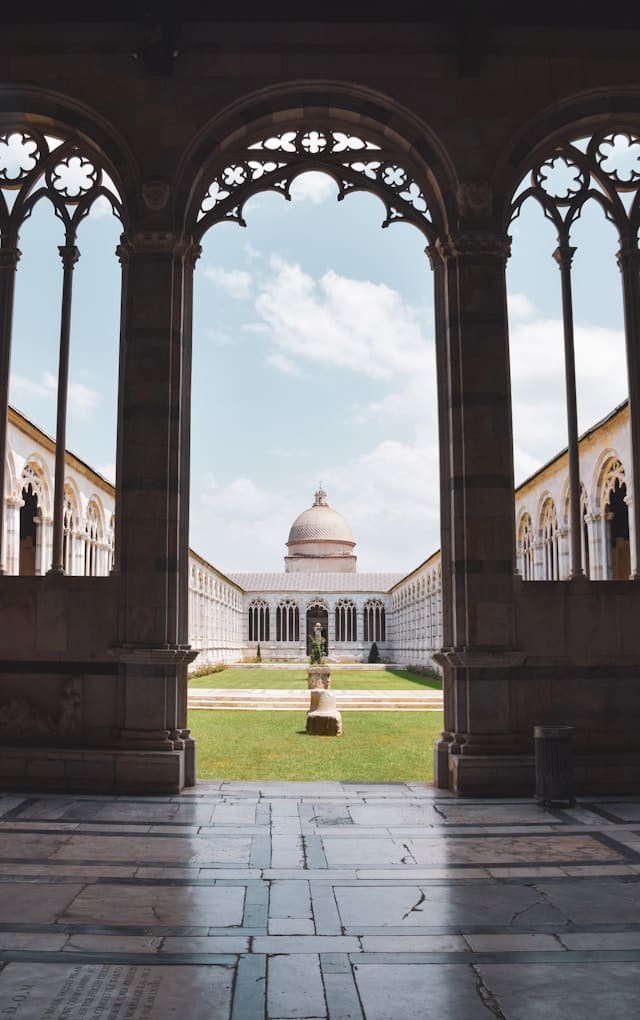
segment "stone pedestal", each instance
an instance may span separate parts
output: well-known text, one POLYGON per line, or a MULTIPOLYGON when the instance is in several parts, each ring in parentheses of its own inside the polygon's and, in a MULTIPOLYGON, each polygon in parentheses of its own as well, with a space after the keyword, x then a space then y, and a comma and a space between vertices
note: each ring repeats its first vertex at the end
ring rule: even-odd
POLYGON ((318 688, 327 690, 331 687, 330 674, 330 668, 328 665, 308 666, 308 688, 311 690, 318 688))
POLYGON ((311 706, 307 716, 306 730, 309 735, 340 736, 342 732, 342 724, 341 713, 337 710, 335 696, 334 694, 322 688, 318 687, 311 690, 311 706))

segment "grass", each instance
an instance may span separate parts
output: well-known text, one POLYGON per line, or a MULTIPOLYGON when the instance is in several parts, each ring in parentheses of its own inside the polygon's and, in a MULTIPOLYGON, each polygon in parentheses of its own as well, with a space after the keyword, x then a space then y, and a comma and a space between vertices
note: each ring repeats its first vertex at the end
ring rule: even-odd
POLYGON ((197 774, 200 779, 239 779, 309 781, 325 780, 378 782, 433 781, 433 744, 443 725, 442 712, 342 712, 344 734, 340 738, 310 736, 305 733, 305 713, 191 710, 188 721, 197 742, 197 774))
MULTIPOLYGON (((223 671, 195 678, 189 681, 190 688, 265 689, 277 689, 298 690, 307 688, 307 672, 305 666, 298 669, 249 669, 241 667, 230 667, 223 671)), ((414 690, 424 688, 441 690, 441 681, 417 675, 405 670, 389 670, 363 671, 332 668, 331 677, 331 688, 338 690, 366 689, 371 690, 414 690)))

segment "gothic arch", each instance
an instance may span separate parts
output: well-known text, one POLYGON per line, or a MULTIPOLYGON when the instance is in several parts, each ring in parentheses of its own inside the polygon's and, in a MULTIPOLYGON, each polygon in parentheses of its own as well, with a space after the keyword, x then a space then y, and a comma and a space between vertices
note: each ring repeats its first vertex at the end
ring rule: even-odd
POLYGON ((231 219, 243 224, 242 207, 251 195, 270 188, 286 195, 292 179, 307 170, 322 170, 337 182, 340 199, 351 190, 365 190, 378 195, 388 209, 383 227, 397 220, 413 222, 432 241, 444 232, 454 210, 447 208, 447 197, 454 194, 455 172, 443 145, 419 118, 381 93, 344 83, 311 81, 293 83, 256 92, 232 105, 202 128, 186 151, 177 173, 174 203, 177 218, 185 211, 184 231, 199 240, 212 223, 231 219), (277 148, 257 146, 284 134, 295 135, 277 148), (217 194, 209 197, 209 208, 201 208, 212 185, 220 185, 217 194), (223 198, 217 197, 230 185, 232 194, 223 198), (370 149, 349 139, 379 147, 370 149), (332 130, 342 136, 339 140, 330 137, 332 130), (356 164, 367 163, 367 168, 355 169, 356 164), (260 167, 249 167, 248 162, 262 163, 260 167), (317 136, 327 134, 325 143, 317 136))
POLYGON ((44 518, 50 517, 52 508, 51 502, 52 488, 52 481, 47 466, 38 455, 32 454, 27 459, 23 467, 18 485, 19 489, 18 495, 19 497, 22 489, 31 484, 38 499, 38 505, 44 518))
POLYGON ((60 133, 75 140, 77 144, 100 159, 109 175, 114 180, 122 199, 123 220, 125 225, 129 218, 137 213, 138 196, 140 192, 140 175, 133 155, 124 138, 107 119, 90 107, 64 94, 33 87, 19 87, 8 85, 0 85, 0 131, 4 131, 5 127, 17 129, 21 126, 30 126, 44 134, 54 135, 60 133))
POLYGON ((522 178, 533 163, 540 162, 555 152, 557 146, 571 137, 576 138, 584 137, 597 131, 612 131, 626 127, 640 133, 640 88, 611 88, 586 90, 546 107, 534 116, 516 132, 498 160, 494 179, 496 207, 504 228, 508 230, 512 197, 522 178))

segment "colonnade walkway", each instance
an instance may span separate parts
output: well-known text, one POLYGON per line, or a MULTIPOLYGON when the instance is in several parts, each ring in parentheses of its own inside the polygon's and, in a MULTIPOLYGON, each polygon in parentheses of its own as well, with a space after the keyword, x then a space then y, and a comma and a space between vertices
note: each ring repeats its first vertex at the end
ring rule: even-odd
POLYGON ((640 798, 582 800, 571 809, 544 809, 531 800, 461 800, 425 784, 304 783, 216 781, 175 796, 0 795, 0 1006, 19 1020, 166 1020, 180 1016, 195 1020, 443 1020, 599 1020, 640 1016, 640 798))

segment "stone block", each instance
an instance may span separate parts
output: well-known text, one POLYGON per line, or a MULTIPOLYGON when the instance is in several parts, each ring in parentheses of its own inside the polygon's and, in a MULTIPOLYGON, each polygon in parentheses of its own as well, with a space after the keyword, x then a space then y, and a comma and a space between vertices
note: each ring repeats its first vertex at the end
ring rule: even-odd
POLYGON ((306 732, 311 735, 338 736, 342 735, 342 722, 341 715, 336 706, 335 695, 322 688, 311 689, 311 708, 307 715, 306 732))

